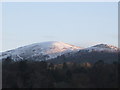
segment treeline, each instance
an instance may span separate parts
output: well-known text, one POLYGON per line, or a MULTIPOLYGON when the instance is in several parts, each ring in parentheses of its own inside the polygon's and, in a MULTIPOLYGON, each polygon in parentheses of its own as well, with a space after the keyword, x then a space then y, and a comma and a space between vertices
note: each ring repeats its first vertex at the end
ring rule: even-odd
POLYGON ((55 64, 59 64, 65 62, 72 62, 79 63, 83 63, 87 62, 94 63, 100 60, 104 60, 105 63, 110 63, 108 64, 115 62, 119 61, 118 60, 118 53, 120 56, 120 51, 119 53, 117 52, 101 52, 95 51, 89 52, 86 50, 82 51, 80 51, 76 53, 72 54, 74 53, 70 54, 71 53, 64 54, 55 58, 54 58, 50 60, 48 60, 48 62, 55 63, 55 64))
POLYGON ((37 61, 24 60, 15 62, 9 58, 8 58, 3 61, 2 70, 2 82, 3 88, 118 88, 118 69, 120 69, 117 62, 111 63, 113 64, 108 64, 104 63, 104 60, 101 60, 93 64, 89 63, 69 63, 57 64, 49 63, 42 61, 41 62, 37 61))

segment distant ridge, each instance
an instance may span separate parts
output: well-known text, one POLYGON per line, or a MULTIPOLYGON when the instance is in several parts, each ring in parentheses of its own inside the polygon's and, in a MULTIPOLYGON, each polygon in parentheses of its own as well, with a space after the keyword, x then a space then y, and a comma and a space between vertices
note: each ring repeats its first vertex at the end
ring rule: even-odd
POLYGON ((21 47, 11 50, 4 52, 2 52, 1 56, 0 54, 0 58, 1 60, 6 58, 9 57, 10 57, 15 61, 26 59, 31 59, 39 61, 43 61, 55 58, 64 54, 70 53, 72 53, 70 54, 75 53, 79 51, 86 51, 90 52, 95 51, 102 52, 100 51, 105 52, 118 52, 120 49, 114 46, 105 44, 101 44, 95 45, 91 47, 86 48, 82 48, 77 46, 71 45, 63 42, 57 41, 50 41, 46 42, 36 43, 28 45, 21 47))

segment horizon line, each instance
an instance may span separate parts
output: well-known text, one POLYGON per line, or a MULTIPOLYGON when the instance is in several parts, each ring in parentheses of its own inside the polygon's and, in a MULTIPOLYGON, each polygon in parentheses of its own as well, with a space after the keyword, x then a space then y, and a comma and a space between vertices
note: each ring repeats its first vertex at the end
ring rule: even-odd
POLYGON ((72 45, 79 47, 84 48, 90 47, 102 44, 107 45, 105 44, 112 46, 116 46, 114 47, 120 48, 118 46, 105 43, 98 43, 90 45, 91 46, 84 47, 77 45, 68 43, 61 41, 57 41, 53 40, 55 41, 48 41, 36 42, 24 45, 18 46, 12 49, 4 50, 0 51, 0 53, 3 52, 9 51, 12 50, 26 46, 30 45, 43 43, 46 42, 62 42, 67 44, 72 45))

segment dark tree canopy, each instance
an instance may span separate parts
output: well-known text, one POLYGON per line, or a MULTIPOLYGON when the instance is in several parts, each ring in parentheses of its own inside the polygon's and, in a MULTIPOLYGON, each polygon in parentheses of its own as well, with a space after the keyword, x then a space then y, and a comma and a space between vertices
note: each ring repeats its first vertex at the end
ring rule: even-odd
MULTIPOLYGON (((4 62, 3 60, 3 68, 2 72, 3 76, 2 80, 3 82, 3 88, 118 88, 118 72, 119 74, 118 69, 120 69, 120 68, 117 62, 115 62, 111 64, 104 63, 104 60, 101 60, 93 64, 87 63, 80 63, 68 62, 70 63, 65 62, 61 64, 56 64, 50 63, 43 61, 39 62, 39 61, 30 62, 29 60, 26 60, 15 62, 10 61, 12 60, 11 58, 7 58, 4 62)), ((65 59, 64 57, 63 59, 65 59)))

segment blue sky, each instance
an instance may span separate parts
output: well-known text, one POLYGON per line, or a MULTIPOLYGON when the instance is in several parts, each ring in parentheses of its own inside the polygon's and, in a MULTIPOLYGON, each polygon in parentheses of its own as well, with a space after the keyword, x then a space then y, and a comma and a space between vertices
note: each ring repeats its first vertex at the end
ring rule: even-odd
POLYGON ((42 42, 47 41, 60 41, 83 47, 87 47, 93 45, 103 43, 107 44, 111 44, 117 46, 118 42, 118 3, 116 2, 95 2, 84 2, 86 3, 80 2, 60 2, 56 3, 50 2, 45 3, 41 2, 37 2, 33 3, 33 2, 29 3, 29 2, 14 3, 10 2, 12 3, 3 3, 3 9, 2 7, 3 13, 2 12, 3 18, 3 47, 3 51, 9 50, 15 48, 26 45, 34 43, 42 42))

